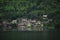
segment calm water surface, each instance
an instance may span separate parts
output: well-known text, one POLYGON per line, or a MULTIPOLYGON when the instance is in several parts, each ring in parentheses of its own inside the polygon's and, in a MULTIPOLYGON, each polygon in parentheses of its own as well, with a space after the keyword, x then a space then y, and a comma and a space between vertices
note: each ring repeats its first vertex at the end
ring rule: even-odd
POLYGON ((60 40, 60 31, 49 31, 41 32, 43 31, 39 32, 38 31, 36 32, 37 31, 33 32, 26 31, 24 32, 0 32, 0 40, 60 40))

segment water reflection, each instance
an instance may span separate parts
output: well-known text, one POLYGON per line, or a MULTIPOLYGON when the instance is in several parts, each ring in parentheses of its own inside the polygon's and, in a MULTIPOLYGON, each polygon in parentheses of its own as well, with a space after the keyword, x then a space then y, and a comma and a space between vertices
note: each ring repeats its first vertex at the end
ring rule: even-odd
POLYGON ((60 39, 60 31, 46 31, 42 32, 44 31, 39 32, 35 32, 29 31, 31 32, 27 31, 23 32, 25 31, 21 32, 0 32, 1 37, 0 35, 1 39, 2 40, 56 40, 60 39))

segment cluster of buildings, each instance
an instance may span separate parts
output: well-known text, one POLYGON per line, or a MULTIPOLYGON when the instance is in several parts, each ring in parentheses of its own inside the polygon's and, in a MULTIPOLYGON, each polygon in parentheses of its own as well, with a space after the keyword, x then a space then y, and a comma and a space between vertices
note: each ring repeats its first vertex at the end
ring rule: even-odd
POLYGON ((43 25, 41 21, 38 21, 34 19, 33 20, 31 19, 24 18, 26 19, 22 18, 18 18, 18 25, 17 29, 19 30, 23 30, 21 31, 25 30, 30 31, 34 30, 35 31, 39 31, 43 30, 43 25))
POLYGON ((14 31, 43 31, 43 22, 39 21, 35 19, 31 19, 23 18, 17 18, 17 19, 10 21, 12 22, 4 21, 3 22, 3 26, 4 24, 3 30, 6 31, 11 31, 9 30, 14 31))
MULTIPOLYGON (((43 22, 39 20, 33 19, 22 18, 18 18, 9 22, 6 20, 5 20, 1 23, 3 23, 3 31, 43 31, 44 29, 43 25, 44 26, 43 24, 45 24, 49 22, 49 20, 47 21, 43 21, 43 22)), ((46 20, 47 19, 47 15, 43 15, 43 20, 46 20)), ((45 28, 47 28, 46 26, 45 28)))

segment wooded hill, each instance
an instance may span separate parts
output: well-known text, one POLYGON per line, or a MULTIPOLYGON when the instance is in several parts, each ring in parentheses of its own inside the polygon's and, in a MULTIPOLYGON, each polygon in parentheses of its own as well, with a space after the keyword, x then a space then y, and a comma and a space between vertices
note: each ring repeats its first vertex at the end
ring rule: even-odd
POLYGON ((35 19, 43 21, 41 20, 43 20, 42 17, 43 13, 44 14, 48 15, 48 19, 52 19, 53 21, 51 22, 55 25, 53 26, 57 26, 60 27, 59 22, 60 24, 60 0, 0 0, 0 19, 7 20, 12 20, 18 18, 18 17, 27 18, 35 19))

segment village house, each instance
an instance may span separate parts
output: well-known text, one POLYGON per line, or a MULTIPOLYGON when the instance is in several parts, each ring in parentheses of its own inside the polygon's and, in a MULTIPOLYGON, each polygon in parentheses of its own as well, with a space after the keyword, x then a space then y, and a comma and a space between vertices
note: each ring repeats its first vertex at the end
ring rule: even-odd
POLYGON ((43 19, 46 19, 48 15, 43 15, 43 19))
POLYGON ((13 24, 17 24, 17 18, 16 20, 12 20, 11 23, 13 24))
POLYGON ((18 28, 17 26, 18 31, 23 31, 25 28, 25 24, 23 23, 18 23, 18 28))
POLYGON ((31 30, 31 22, 28 20, 26 23, 26 30, 32 31, 31 30))
POLYGON ((23 18, 19 18, 18 21, 18 28, 16 28, 20 31, 24 31, 26 26, 27 19, 23 18))

